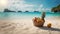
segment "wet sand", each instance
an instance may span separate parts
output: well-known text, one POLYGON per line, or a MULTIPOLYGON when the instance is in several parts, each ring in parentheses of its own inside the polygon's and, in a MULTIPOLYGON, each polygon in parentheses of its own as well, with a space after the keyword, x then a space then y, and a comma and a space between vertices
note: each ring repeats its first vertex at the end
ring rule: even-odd
POLYGON ((60 34, 60 18, 54 17, 56 18, 51 17, 53 18, 48 18, 44 20, 46 21, 44 25, 45 26, 47 26, 48 23, 52 23, 52 28, 42 27, 35 27, 33 24, 32 19, 12 19, 4 20, 0 20, 0 34, 60 34))

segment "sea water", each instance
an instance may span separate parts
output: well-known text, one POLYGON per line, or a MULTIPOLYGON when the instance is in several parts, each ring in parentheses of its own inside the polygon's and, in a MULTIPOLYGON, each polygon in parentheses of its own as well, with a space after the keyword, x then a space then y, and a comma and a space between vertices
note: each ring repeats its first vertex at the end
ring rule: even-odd
MULTIPOLYGON (((41 17, 42 13, 43 12, 0 12, 0 20, 3 19, 22 19, 26 18, 25 19, 29 18, 33 19, 31 18, 37 17, 41 17)), ((60 13, 58 13, 46 12, 46 18, 51 17, 60 17, 60 13)))

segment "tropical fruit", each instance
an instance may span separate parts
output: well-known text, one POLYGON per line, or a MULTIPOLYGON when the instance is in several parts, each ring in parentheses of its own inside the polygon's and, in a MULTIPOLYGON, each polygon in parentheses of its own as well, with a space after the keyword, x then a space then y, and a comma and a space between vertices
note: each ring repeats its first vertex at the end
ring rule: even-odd
POLYGON ((43 27, 43 25, 45 21, 45 20, 42 19, 38 17, 39 18, 35 17, 33 20, 33 22, 34 26, 41 27, 43 27))
POLYGON ((47 26, 49 28, 51 28, 52 24, 50 23, 48 23, 47 26))

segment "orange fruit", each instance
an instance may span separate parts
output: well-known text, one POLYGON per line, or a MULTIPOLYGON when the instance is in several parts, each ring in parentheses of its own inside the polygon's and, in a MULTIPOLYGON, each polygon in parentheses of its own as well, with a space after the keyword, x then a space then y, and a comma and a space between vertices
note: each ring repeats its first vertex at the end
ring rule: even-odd
POLYGON ((46 25, 48 26, 46 27, 51 28, 52 24, 50 23, 46 25))

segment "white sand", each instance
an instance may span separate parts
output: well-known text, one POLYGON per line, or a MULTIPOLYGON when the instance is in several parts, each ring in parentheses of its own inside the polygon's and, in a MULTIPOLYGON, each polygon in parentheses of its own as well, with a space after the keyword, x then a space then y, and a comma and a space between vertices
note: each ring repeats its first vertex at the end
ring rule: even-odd
POLYGON ((60 34, 60 18, 55 17, 57 18, 55 18, 51 17, 53 18, 48 18, 44 20, 46 21, 44 25, 45 27, 48 23, 52 23, 52 28, 48 29, 50 28, 39 28, 34 26, 32 20, 33 19, 17 19, 5 20, 0 20, 0 34, 60 34))

